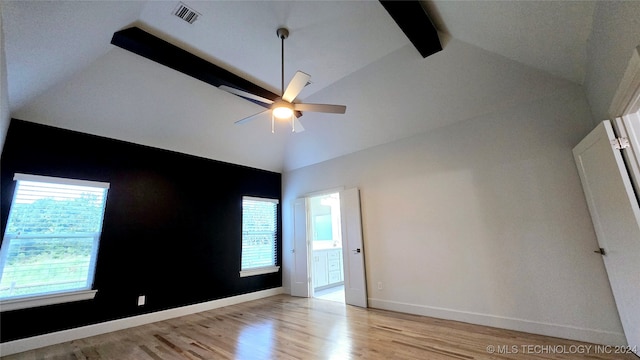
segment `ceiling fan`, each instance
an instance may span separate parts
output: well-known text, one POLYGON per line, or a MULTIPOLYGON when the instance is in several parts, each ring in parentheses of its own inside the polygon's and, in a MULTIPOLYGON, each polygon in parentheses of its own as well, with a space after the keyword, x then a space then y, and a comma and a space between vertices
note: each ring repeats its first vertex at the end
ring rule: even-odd
POLYGON ((290 32, 285 28, 279 28, 276 32, 277 36, 281 39, 281 84, 282 94, 279 98, 272 100, 238 89, 224 85, 219 86, 220 89, 244 98, 270 105, 270 108, 235 122, 235 124, 241 124, 246 123, 254 119, 267 112, 271 112, 271 129, 273 134, 275 119, 280 120, 291 121, 292 132, 302 132, 304 129, 297 118, 297 113, 304 111, 341 114, 346 113, 346 106, 342 105, 320 104, 312 104, 294 103, 294 101, 305 86, 309 83, 310 75, 298 70, 285 89, 284 84, 284 40, 288 38, 290 32))

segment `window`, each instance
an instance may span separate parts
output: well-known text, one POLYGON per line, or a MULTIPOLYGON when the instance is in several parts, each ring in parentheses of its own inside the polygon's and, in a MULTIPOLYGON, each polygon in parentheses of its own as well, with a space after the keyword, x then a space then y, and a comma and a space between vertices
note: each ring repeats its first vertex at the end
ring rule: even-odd
POLYGON ((242 243, 241 266, 240 277, 276 272, 279 271, 279 266, 276 266, 277 256, 277 210, 278 200, 274 199, 269 199, 249 197, 245 196, 242 201, 242 243))
POLYGON ((13 199, 0 252, 0 299, 3 310, 8 310, 83 299, 93 298, 96 291, 91 291, 101 230, 107 193, 109 184, 105 183, 20 174, 16 174, 14 178, 17 182, 13 199))

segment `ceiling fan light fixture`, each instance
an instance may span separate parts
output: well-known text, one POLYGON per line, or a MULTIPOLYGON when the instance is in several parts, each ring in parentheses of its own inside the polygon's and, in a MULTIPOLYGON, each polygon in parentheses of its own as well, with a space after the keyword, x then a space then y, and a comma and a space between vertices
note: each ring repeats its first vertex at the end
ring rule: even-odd
POLYGON ((282 120, 289 120, 293 114, 293 110, 289 108, 285 107, 278 107, 273 110, 273 114, 277 119, 282 120))
POLYGON ((279 121, 290 121, 292 125, 292 131, 295 131, 295 126, 294 122, 295 118, 294 113, 294 108, 293 104, 285 101, 281 99, 277 99, 271 107, 271 129, 272 133, 275 133, 275 123, 276 119, 279 121))
POLYGON ((290 120, 294 113, 294 110, 292 104, 282 101, 278 102, 276 102, 272 108, 273 115, 276 119, 281 120, 290 120))

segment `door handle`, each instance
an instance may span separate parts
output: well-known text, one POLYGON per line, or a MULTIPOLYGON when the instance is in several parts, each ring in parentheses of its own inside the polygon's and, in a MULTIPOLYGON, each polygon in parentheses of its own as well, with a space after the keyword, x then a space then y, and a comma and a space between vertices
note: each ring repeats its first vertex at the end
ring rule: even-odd
POLYGON ((360 253, 361 251, 361 249, 359 248, 352 250, 354 253, 360 253))
POLYGON ((597 253, 602 255, 606 255, 606 252, 604 248, 599 248, 599 250, 595 250, 594 253, 597 253))

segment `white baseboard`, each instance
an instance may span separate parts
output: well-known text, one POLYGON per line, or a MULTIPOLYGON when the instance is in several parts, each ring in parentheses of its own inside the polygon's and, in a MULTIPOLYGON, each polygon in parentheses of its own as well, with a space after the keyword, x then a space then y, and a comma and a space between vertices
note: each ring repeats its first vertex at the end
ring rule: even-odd
POLYGON ((65 342, 102 334, 173 318, 250 301, 281 294, 283 293, 283 287, 274 288, 230 297, 197 304, 130 317, 51 333, 2 343, 0 343, 0 355, 4 356, 65 342))
POLYGON ((369 307, 374 308, 431 317, 499 328, 573 340, 605 345, 615 345, 624 346, 627 344, 624 334, 620 332, 613 332, 604 330, 583 328, 566 325, 540 322, 486 314, 462 311, 451 309, 406 303, 372 298, 369 298, 369 307))

